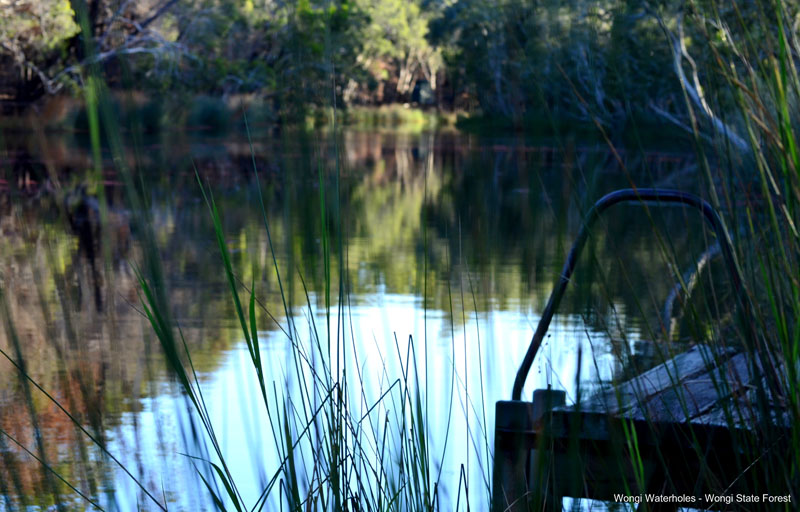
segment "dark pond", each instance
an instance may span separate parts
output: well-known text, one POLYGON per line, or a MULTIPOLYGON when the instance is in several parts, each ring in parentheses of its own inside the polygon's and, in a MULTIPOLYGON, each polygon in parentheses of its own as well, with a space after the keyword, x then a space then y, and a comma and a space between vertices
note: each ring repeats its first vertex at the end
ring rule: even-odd
MULTIPOLYGON (((280 463, 270 416, 264 410, 225 276, 212 222, 193 169, 215 196, 244 302, 253 283, 258 299, 257 318, 268 381, 278 402, 299 392, 311 376, 299 366, 287 329, 303 354, 313 338, 327 339, 339 379, 347 371, 355 410, 376 426, 391 407, 368 410, 406 370, 411 342, 424 398, 432 463, 438 476, 443 510, 456 507, 463 465, 473 506, 483 509, 490 480, 494 401, 509 398, 514 375, 584 213, 605 192, 633 185, 697 189, 699 173, 689 152, 629 149, 613 155, 606 146, 564 138, 549 140, 480 137, 452 132, 409 134, 348 129, 340 135, 288 133, 255 137, 252 153, 245 137, 165 134, 161 138, 129 143, 124 157, 142 194, 158 244, 173 316, 186 339, 211 418, 245 503, 253 505, 280 463), (258 168, 280 282, 279 286, 261 211, 252 160, 258 168), (326 313, 326 282, 330 283, 330 322, 326 313)), ((0 365, 0 509, 53 505, 48 473, 26 450, 45 457, 48 465, 76 489, 57 484, 61 502, 83 509, 78 490, 109 509, 156 508, 130 475, 172 509, 198 510, 213 505, 194 467, 204 464, 183 454, 202 451, 188 434, 187 403, 167 371, 161 349, 143 313, 135 270, 143 254, 118 169, 106 151, 99 169, 94 167, 85 134, 4 133, 0 146, 0 280, 3 322, 0 365), (58 401, 129 470, 129 476, 82 433, 42 390, 58 401), (39 389, 23 378, 8 360, 21 361, 39 389)), ((663 340, 662 310, 678 273, 687 270, 705 249, 708 235, 694 211, 619 206, 597 228, 527 382, 526 395, 549 384, 574 397, 578 385, 588 389, 645 363, 654 346, 641 340, 663 340)), ((706 336, 710 322, 681 322, 673 336, 684 343, 706 336)), ((313 486, 315 472, 300 459, 301 481, 313 486)), ((266 508, 279 509, 279 492, 274 492, 266 508)))

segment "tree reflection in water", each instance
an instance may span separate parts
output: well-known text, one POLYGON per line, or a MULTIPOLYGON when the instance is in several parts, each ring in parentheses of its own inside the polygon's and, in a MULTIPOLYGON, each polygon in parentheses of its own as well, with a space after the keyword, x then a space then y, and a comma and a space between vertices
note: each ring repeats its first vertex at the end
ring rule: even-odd
MULTIPOLYGON (((634 181, 638 186, 663 185, 678 179, 687 191, 697 185, 684 179, 692 163, 688 156, 664 152, 624 153, 625 173, 602 147, 520 139, 496 139, 448 132, 415 134, 344 131, 339 140, 340 173, 332 141, 297 133, 256 140, 254 148, 277 257, 295 325, 306 325, 309 307, 324 318, 324 274, 321 219, 325 219, 331 256, 331 297, 337 297, 341 267, 351 333, 362 363, 388 358, 394 351, 394 336, 430 342, 429 365, 441 376, 457 369, 455 408, 472 418, 450 442, 473 448, 451 450, 440 463, 449 470, 471 457, 483 470, 470 477, 476 501, 487 473, 487 454, 473 438, 485 435, 481 407, 509 394, 512 376, 585 208, 604 193, 634 181), (325 216, 320 211, 320 183, 329 201, 325 216)), ((181 507, 204 506, 196 479, 180 477, 187 464, 180 432, 183 410, 139 303, 139 289, 133 269, 142 256, 112 163, 105 162, 101 179, 92 179, 89 153, 78 135, 9 135, 3 158, 0 195, 0 278, 6 310, 0 348, 16 361, 12 333, 17 337, 26 373, 66 409, 152 493, 181 507)), ((247 398, 229 399, 248 387, 236 317, 219 263, 211 221, 197 185, 193 167, 212 191, 221 213, 234 271, 242 284, 256 283, 258 324, 276 376, 287 369, 285 315, 258 206, 248 141, 232 137, 224 139, 145 140, 142 153, 128 156, 141 161, 139 175, 161 255, 171 307, 185 337, 199 378, 207 387, 212 410, 222 418, 234 418, 246 409, 247 398)), ((666 210, 635 222, 624 208, 610 213, 604 227, 596 232, 558 316, 536 380, 573 388, 577 370, 587 386, 622 370, 639 338, 652 339, 660 333, 660 310, 673 285, 671 263, 686 268, 704 249, 702 220, 682 209, 666 210), (653 223, 669 230, 674 263, 652 243, 653 223), (578 346, 591 351, 604 366, 576 368, 578 346)), ((103 502, 154 506, 121 470, 40 391, 33 387, 27 399, 25 381, 6 358, 0 358, 0 427, 82 492, 103 502)), ((64 503, 84 506, 79 497, 5 436, 0 436, 0 491, 8 505, 52 505, 54 485, 64 503)), ((262 443, 252 435, 266 419, 257 415, 242 423, 226 423, 231 439, 246 438, 252 454, 265 453, 262 443)), ((432 401, 446 402, 452 391, 448 377, 426 391, 432 401)), ((704 336, 708 318, 699 318, 683 337, 704 336)), ((259 469, 242 478, 257 495, 259 469)), ((242 454, 240 470, 255 462, 242 454)), ((437 414, 433 428, 445 428, 437 414)))

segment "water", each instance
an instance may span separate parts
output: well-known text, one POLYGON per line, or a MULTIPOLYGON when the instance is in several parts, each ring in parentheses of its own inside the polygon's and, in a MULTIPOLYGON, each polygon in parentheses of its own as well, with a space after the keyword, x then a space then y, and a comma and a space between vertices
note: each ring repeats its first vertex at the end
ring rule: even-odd
MULTIPOLYGON (((490 481, 494 401, 509 398, 515 374, 585 209, 605 192, 630 185, 696 187, 689 155, 663 151, 621 151, 624 167, 603 147, 566 140, 549 141, 471 136, 452 132, 412 134, 345 130, 336 141, 328 134, 282 134, 255 138, 254 151, 287 309, 284 305, 260 211, 249 145, 241 135, 218 138, 172 134, 130 145, 127 157, 143 193, 159 246, 172 312, 186 339, 211 418, 244 501, 252 506, 282 460, 265 411, 226 282, 209 215, 194 174, 195 167, 219 206, 235 272, 242 286, 256 285, 259 335, 275 400, 300 396, 309 370, 297 371, 297 358, 285 331, 291 331, 310 363, 314 356, 312 319, 323 345, 333 339, 330 363, 339 379, 347 371, 351 404, 364 414, 365 437, 380 435, 382 418, 391 411, 388 400, 370 410, 408 370, 409 343, 421 375, 415 381, 424 395, 430 447, 443 510, 464 505, 463 464, 472 505, 483 509, 490 481), (330 255, 331 309, 326 311, 323 218, 330 255), (334 365, 337 341, 343 358, 334 365)), ((195 470, 204 445, 191 440, 186 400, 175 385, 142 310, 134 270, 143 257, 120 176, 106 155, 101 180, 108 212, 105 227, 99 224, 101 208, 89 150, 82 134, 5 134, 0 173, 0 278, 6 310, 0 348, 15 361, 14 336, 31 378, 82 421, 156 498, 186 511, 212 506, 195 470)), ((527 380, 525 396, 546 385, 566 390, 568 398, 626 374, 633 361, 646 361, 647 341, 660 339, 663 303, 674 283, 673 268, 686 269, 703 250, 705 233, 698 215, 680 208, 642 213, 634 207, 618 207, 594 236, 527 380)), ((127 474, 100 452, 41 391, 24 384, 6 358, 0 358, 0 427, 29 450, 37 454, 34 415, 49 465, 78 489, 109 508, 156 507, 127 474)), ((52 500, 41 465, 2 434, 0 510, 24 500, 45 506, 52 500)), ((314 483, 309 453, 300 452, 306 486, 314 483)), ((61 486, 62 501, 84 506, 77 493, 61 486)), ((686 342, 698 336, 696 328, 679 332, 686 342)), ((266 507, 278 509, 277 492, 266 507)))

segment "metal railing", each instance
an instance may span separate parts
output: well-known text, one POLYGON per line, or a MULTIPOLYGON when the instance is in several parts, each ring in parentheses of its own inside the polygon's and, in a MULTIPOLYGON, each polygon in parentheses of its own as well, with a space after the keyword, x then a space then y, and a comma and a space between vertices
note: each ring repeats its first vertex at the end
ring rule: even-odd
POLYGON ((562 269, 559 281, 553 290, 541 317, 526 354, 516 376, 512 393, 512 400, 520 400, 524 384, 534 359, 546 334, 555 311, 560 303, 592 227, 602 213, 613 205, 624 202, 666 204, 683 204, 699 209, 712 227, 719 241, 723 256, 732 280, 734 288, 743 308, 748 308, 747 298, 744 294, 743 279, 735 256, 730 238, 719 215, 709 203, 696 195, 668 189, 643 189, 622 189, 609 193, 596 202, 587 214, 583 225, 570 251, 562 269))

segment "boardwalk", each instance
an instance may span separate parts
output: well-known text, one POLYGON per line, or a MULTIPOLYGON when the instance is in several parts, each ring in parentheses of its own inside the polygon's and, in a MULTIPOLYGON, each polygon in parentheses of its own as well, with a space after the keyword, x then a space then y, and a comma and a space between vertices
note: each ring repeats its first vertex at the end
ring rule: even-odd
POLYGON ((560 509, 563 496, 592 498, 621 503, 646 503, 648 509, 674 510, 681 506, 703 509, 725 509, 732 495, 755 499, 761 489, 785 489, 788 496, 790 479, 792 432, 779 390, 786 389, 784 371, 765 353, 757 351, 753 333, 747 332, 741 349, 694 346, 631 380, 609 387, 584 400, 579 397, 574 405, 566 406, 564 391, 536 390, 532 403, 521 400, 525 381, 594 223, 605 210, 619 203, 681 205, 698 209, 714 230, 738 300, 739 315, 752 322, 750 298, 744 292, 742 275, 729 236, 717 212, 702 198, 679 191, 659 189, 623 189, 605 195, 592 206, 570 251, 515 378, 511 400, 496 403, 494 472, 492 508, 495 512, 560 509))
POLYGON ((631 380, 605 389, 573 405, 564 405, 564 392, 537 390, 533 402, 507 401, 497 402, 495 454, 494 511, 559 509, 560 496, 584 497, 620 502, 654 499, 670 501, 650 504, 649 509, 673 510, 680 506, 726 510, 727 502, 707 503, 714 499, 725 500, 738 494, 749 497, 757 495, 758 480, 769 477, 769 470, 787 463, 790 456, 785 449, 789 436, 788 416, 778 401, 762 391, 767 387, 753 376, 759 369, 746 354, 730 349, 713 350, 705 346, 695 346, 631 380))

